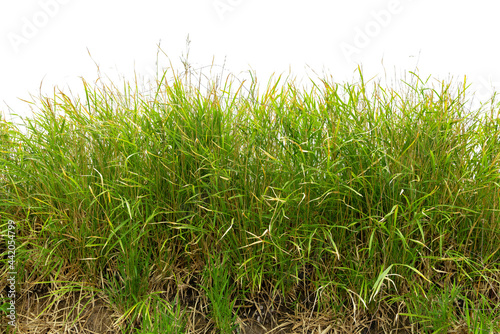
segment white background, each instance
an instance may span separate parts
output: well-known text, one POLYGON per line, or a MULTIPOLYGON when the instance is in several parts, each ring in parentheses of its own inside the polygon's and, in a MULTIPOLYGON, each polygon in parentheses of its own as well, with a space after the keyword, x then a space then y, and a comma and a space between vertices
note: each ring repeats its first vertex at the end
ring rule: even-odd
POLYGON ((66 91, 78 92, 82 90, 81 77, 91 82, 97 78, 97 65, 103 75, 115 78, 122 76, 132 78, 134 71, 141 77, 153 78, 156 66, 158 43, 167 56, 160 54, 160 62, 169 65, 169 60, 177 70, 182 68, 181 59, 187 55, 186 38, 190 38, 189 61, 194 68, 212 64, 225 66, 224 75, 230 72, 242 76, 250 70, 255 71, 260 82, 266 83, 273 73, 307 78, 315 72, 320 76, 325 73, 337 82, 353 81, 357 65, 361 63, 365 78, 389 76, 403 78, 405 71, 418 69, 421 77, 461 81, 466 76, 477 99, 488 99, 500 81, 498 36, 500 32, 499 5, 494 0, 355 0, 351 1, 287 0, 179 0, 173 1, 75 0, 0 0, 0 112, 9 118, 9 114, 31 115, 29 105, 19 100, 53 92, 54 85, 66 91))

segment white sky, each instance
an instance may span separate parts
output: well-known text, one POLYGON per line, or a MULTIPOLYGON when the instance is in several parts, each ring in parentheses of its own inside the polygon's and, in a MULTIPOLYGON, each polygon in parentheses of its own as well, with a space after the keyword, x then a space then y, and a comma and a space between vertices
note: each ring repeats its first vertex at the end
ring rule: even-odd
MULTIPOLYGON (((133 71, 150 78, 155 68, 157 45, 161 39, 161 47, 178 71, 181 67, 180 57, 186 54, 186 37, 190 38, 189 61, 196 68, 214 63, 243 78, 247 70, 254 70, 260 82, 266 83, 272 73, 298 76, 311 75, 313 70, 320 74, 325 72, 339 82, 352 81, 358 63, 362 64, 365 78, 397 74, 400 78, 404 71, 418 68, 422 77, 451 78, 462 80, 465 74, 479 98, 486 99, 492 96, 492 87, 500 86, 500 48, 498 43, 500 2, 492 0, 355 0, 351 1, 287 0, 155 0, 132 1, 122 0, 0 0, 0 113, 8 115, 8 104, 16 114, 29 115, 29 107, 18 98, 29 99, 30 93, 38 96, 43 79, 42 92, 50 93, 55 85, 77 91, 82 89, 80 76, 92 82, 97 76, 96 61, 103 75, 131 77, 133 71)), ((162 63, 169 63, 165 56, 160 56, 162 63)))

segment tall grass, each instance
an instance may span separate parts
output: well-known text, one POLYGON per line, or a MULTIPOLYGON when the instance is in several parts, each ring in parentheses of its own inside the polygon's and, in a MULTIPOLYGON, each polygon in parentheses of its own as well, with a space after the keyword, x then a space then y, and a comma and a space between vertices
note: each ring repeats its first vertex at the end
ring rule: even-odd
POLYGON ((40 317, 61 313, 76 327, 85 313, 58 308, 55 301, 79 294, 78 302, 102 300, 112 315, 114 329, 126 332, 152 331, 190 332, 202 325, 223 333, 245 325, 245 309, 282 323, 294 315, 306 314, 309 320, 325 316, 331 327, 343 328, 349 318, 354 332, 364 326, 386 330, 397 327, 426 333, 443 332, 463 326, 474 332, 498 329, 499 314, 500 130, 499 107, 492 101, 490 110, 468 111, 465 83, 431 85, 414 74, 396 90, 365 81, 360 71, 359 82, 340 85, 327 78, 316 81, 308 91, 290 82, 271 81, 263 94, 257 93, 254 83, 248 91, 230 81, 203 92, 176 75, 170 83, 165 73, 151 94, 141 94, 134 83, 123 86, 92 86, 83 80, 85 99, 74 99, 60 93, 38 99, 36 116, 25 121, 26 132, 3 120, 1 124, 0 161, 0 213, 3 232, 9 219, 18 222, 17 279, 22 292, 17 311, 29 315, 19 328, 27 331, 33 311, 26 298, 35 292, 43 306, 36 315, 40 317))

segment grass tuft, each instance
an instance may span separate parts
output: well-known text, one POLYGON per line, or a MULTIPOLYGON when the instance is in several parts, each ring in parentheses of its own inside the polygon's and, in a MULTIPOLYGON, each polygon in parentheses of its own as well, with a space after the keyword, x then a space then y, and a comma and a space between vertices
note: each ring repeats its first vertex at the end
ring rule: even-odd
MULTIPOLYGON (((31 332, 44 318, 51 330, 138 333, 192 333, 203 330, 221 333, 255 333, 258 326, 287 332, 313 330, 322 333, 367 330, 436 333, 464 329, 474 333, 499 331, 500 118, 498 104, 472 111, 467 109, 466 83, 432 85, 413 74, 396 89, 365 81, 360 70, 358 83, 338 84, 325 77, 306 89, 281 78, 270 82, 264 93, 258 93, 255 77, 249 88, 228 80, 203 90, 176 74, 168 81, 167 71, 148 93, 141 93, 136 84, 92 86, 83 80, 83 97, 79 99, 60 93, 38 99, 36 114, 20 126, 0 120, 0 213, 2 234, 7 236, 8 220, 16 221, 19 332, 31 332), (106 328, 91 327, 89 319, 106 319, 106 328), (99 302, 99 315, 91 310, 99 302), (69 309, 60 299, 73 303, 69 309)), ((7 269, 7 238, 1 238, 0 251, 7 269)))

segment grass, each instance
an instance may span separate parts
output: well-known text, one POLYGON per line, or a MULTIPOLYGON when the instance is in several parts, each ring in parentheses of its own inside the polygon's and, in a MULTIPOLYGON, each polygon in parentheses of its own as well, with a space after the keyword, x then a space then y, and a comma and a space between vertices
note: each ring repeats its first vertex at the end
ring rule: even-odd
MULTIPOLYGON (((328 78, 313 81, 310 89, 301 88, 292 80, 272 80, 261 95, 254 79, 249 89, 230 80, 204 91, 179 74, 164 73, 149 93, 141 93, 136 84, 92 86, 83 80, 84 97, 78 100, 61 93, 41 97, 32 103, 38 111, 21 126, 3 120, 0 124, 0 213, 2 234, 6 236, 9 220, 16 222, 17 310, 18 326, 6 332, 39 333, 43 330, 91 333, 258 333, 257 326, 289 333, 379 332, 418 333, 490 333, 499 332, 500 134, 499 106, 494 101, 476 111, 467 110, 467 83, 430 83, 413 73, 395 89, 365 81, 360 70, 358 82, 339 84, 328 78)), ((0 243, 2 262, 7 263, 6 237, 0 243)), ((7 276, 7 266, 2 266, 1 277, 7 276)))

